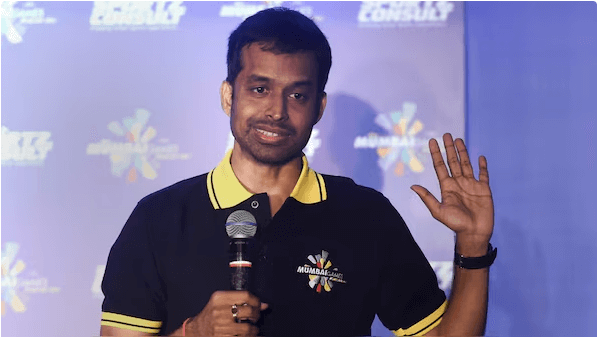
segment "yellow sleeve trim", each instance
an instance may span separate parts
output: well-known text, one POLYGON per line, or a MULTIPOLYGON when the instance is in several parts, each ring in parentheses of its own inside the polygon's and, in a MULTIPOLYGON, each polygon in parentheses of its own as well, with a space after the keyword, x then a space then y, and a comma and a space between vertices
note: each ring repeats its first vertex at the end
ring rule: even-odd
POLYGON ((115 327, 117 328, 130 330, 143 332, 153 334, 155 334, 159 333, 160 329, 156 329, 140 327, 124 324, 115 322, 107 321, 101 321, 101 325, 106 326, 115 327))
POLYGON ((397 336, 422 336, 435 327, 441 322, 444 313, 447 307, 447 299, 437 310, 436 310, 428 316, 412 326, 407 329, 399 329, 392 332, 397 336))
MULTIPOLYGON (((107 322, 114 322, 122 324, 127 324, 133 326, 149 328, 156 328, 159 330, 162 324, 162 321, 153 321, 140 318, 123 315, 109 312, 102 312, 102 323, 107 322)), ((123 326, 119 328, 124 328, 123 326)))

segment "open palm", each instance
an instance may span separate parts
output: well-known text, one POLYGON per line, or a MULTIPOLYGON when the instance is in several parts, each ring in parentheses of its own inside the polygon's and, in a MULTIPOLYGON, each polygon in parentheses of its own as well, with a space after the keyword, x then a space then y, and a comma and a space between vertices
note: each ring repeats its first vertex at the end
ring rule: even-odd
POLYGON ((434 167, 440 184, 441 194, 441 203, 424 187, 417 185, 411 187, 419 196, 430 211, 433 217, 461 236, 489 241, 493 230, 493 219, 494 211, 486 160, 484 156, 480 156, 478 160, 479 166, 479 181, 474 176, 473 171, 464 142, 460 139, 455 139, 455 146, 451 134, 445 133, 443 139, 451 176, 449 174, 436 140, 431 138, 429 145, 434 167))

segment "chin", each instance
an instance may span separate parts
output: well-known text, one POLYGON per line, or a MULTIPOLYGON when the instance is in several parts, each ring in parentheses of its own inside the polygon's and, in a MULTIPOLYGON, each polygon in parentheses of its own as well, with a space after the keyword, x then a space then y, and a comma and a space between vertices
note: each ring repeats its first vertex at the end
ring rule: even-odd
POLYGON ((275 165, 284 165, 292 161, 297 158, 301 158, 302 154, 301 150, 298 152, 288 152, 284 153, 274 152, 262 152, 252 153, 253 158, 259 162, 264 164, 275 165))

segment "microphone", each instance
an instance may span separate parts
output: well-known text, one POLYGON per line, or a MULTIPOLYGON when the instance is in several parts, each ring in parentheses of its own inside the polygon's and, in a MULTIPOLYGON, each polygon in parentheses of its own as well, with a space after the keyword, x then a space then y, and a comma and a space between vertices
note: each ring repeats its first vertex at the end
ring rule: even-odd
POLYGON ((255 217, 250 213, 244 210, 237 210, 230 214, 225 225, 227 234, 231 238, 229 250, 230 261, 229 266, 231 269, 231 290, 248 290, 250 281, 249 276, 252 263, 249 255, 248 246, 256 232, 257 226, 255 217))

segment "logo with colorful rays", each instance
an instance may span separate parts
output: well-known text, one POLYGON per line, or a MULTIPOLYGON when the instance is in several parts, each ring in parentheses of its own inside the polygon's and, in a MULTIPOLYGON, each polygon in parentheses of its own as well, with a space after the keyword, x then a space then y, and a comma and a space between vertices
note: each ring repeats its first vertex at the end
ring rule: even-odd
POLYGON ((328 292, 332 290, 334 283, 347 283, 343 279, 343 274, 339 272, 338 268, 328 269, 332 267, 332 262, 328 258, 329 252, 322 250, 321 254, 313 255, 309 255, 307 258, 315 267, 308 264, 297 267, 297 273, 308 274, 310 288, 315 288, 317 293, 321 293, 323 289, 328 292))
POLYGON ((389 135, 385 136, 380 136, 375 133, 371 133, 366 136, 359 136, 354 139, 354 149, 367 148, 376 149, 379 159, 378 163, 379 167, 385 171, 394 166, 394 174, 398 176, 403 176, 406 172, 406 167, 414 173, 420 173, 424 171, 424 167, 420 159, 426 156, 429 150, 428 145, 428 139, 418 138, 417 134, 423 130, 423 126, 422 122, 414 118, 416 113, 417 105, 411 102, 404 102, 401 111, 397 111, 390 113, 381 113, 376 115, 375 123, 388 131, 389 135))
POLYGON ((2 1, 0 5, 0 15, 1 19, 0 32, 10 43, 15 44, 21 43, 23 40, 23 36, 27 30, 27 26, 34 24, 55 24, 58 20, 53 17, 46 17, 44 8, 36 7, 32 1, 2 1))
POLYGON ((98 143, 92 143, 87 146, 86 154, 91 155, 109 155, 112 174, 118 177, 122 177, 123 173, 128 169, 127 174, 127 182, 136 182, 138 170, 144 178, 152 180, 158 176, 156 169, 160 167, 159 161, 166 160, 186 160, 190 158, 190 154, 179 153, 179 146, 176 144, 168 144, 168 139, 163 138, 157 141, 162 145, 157 145, 149 143, 157 136, 157 130, 151 126, 146 127, 150 116, 150 111, 143 109, 137 109, 134 116, 123 118, 122 125, 118 122, 114 121, 108 124, 108 130, 117 136, 124 137, 127 142, 115 142, 105 139, 98 143))
POLYGON ((7 242, 1 252, 1 314, 3 317, 6 313, 7 305, 16 313, 22 313, 26 311, 25 303, 28 297, 27 293, 55 293, 59 292, 60 288, 54 287, 49 287, 47 278, 40 278, 35 271, 29 272, 27 278, 17 276, 22 273, 26 267, 25 263, 20 259, 15 261, 19 248, 19 244, 14 242, 7 242))

